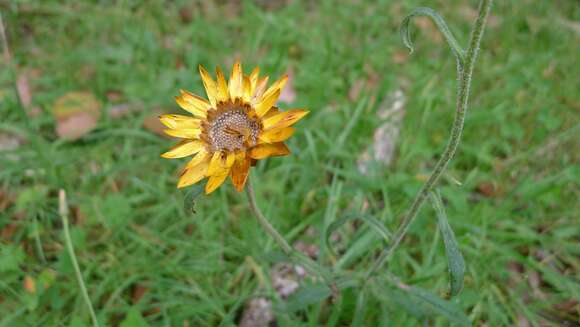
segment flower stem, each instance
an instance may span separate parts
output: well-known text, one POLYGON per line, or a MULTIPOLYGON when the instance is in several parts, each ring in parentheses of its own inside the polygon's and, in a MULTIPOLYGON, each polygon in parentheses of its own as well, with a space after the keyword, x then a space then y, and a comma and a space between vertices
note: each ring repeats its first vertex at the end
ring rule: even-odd
POLYGON ((83 280, 79 265, 77 261, 69 231, 68 214, 67 204, 66 199, 66 195, 65 191, 61 189, 59 192, 59 213, 62 221, 66 245, 72 264, 74 268, 77 280, 83 297, 89 310, 90 315, 94 326, 99 327, 99 323, 94 310, 87 290, 83 280))
POLYGON ((252 211, 254 215, 260 224, 266 231, 278 244, 282 248, 286 255, 290 256, 294 250, 287 241, 277 231, 269 222, 258 207, 253 188, 250 178, 247 179, 246 186, 246 192, 250 205, 252 211))
POLYGON ((252 212, 260 224, 265 230, 278 244, 289 258, 295 264, 303 266, 310 273, 319 277, 327 284, 334 298, 338 297, 339 291, 331 273, 307 256, 298 251, 294 250, 292 247, 276 229, 272 226, 268 220, 262 213, 257 204, 253 187, 249 177, 246 183, 246 192, 252 212))
POLYGON ((472 30, 468 48, 465 57, 464 65, 458 69, 458 82, 459 82, 455 116, 450 139, 444 151, 429 178, 422 187, 416 196, 410 208, 397 230, 389 247, 385 248, 381 253, 379 257, 368 271, 366 275, 366 280, 370 279, 374 273, 382 267, 399 245, 406 234, 410 225, 416 217, 419 210, 454 156, 459 145, 464 125, 465 114, 467 107, 473 70, 480 46, 480 42, 482 38, 487 18, 491 8, 492 0, 481 0, 477 19, 472 30))

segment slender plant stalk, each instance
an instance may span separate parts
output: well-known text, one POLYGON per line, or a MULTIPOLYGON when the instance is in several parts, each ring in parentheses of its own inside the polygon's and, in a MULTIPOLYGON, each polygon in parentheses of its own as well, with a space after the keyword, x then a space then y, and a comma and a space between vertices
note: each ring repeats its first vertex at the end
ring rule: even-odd
POLYGON ((66 245, 72 263, 75 271, 77 280, 83 297, 89 310, 92 321, 94 327, 99 327, 99 323, 98 321, 85 285, 83 279, 76 257, 73 246, 69 231, 68 214, 67 206, 66 195, 65 191, 61 189, 59 192, 59 213, 62 221, 66 245))
POLYGON ((246 192, 252 212, 260 224, 269 235, 275 240, 285 253, 294 263, 302 266, 313 275, 316 275, 324 280, 335 298, 339 295, 339 291, 332 275, 324 270, 319 264, 309 258, 309 257, 294 249, 292 247, 284 238, 270 223, 258 207, 253 187, 249 177, 246 183, 246 192))
POLYGON ((275 228, 271 225, 266 217, 262 213, 257 204, 253 187, 249 177, 246 183, 246 191, 252 212, 260 224, 273 239, 275 240, 285 253, 286 255, 291 256, 293 251, 293 249, 283 236, 279 234, 275 228))
POLYGON ((389 247, 385 248, 373 265, 368 271, 366 275, 367 281, 378 270, 382 267, 399 245, 406 234, 410 225, 416 217, 419 210, 454 156, 459 145, 464 125, 465 114, 467 107, 471 83, 472 75, 484 30, 487 18, 491 8, 492 0, 480 0, 478 15, 472 30, 468 48, 465 57, 464 65, 458 64, 458 91, 455 117, 450 138, 446 147, 429 178, 422 187, 416 196, 410 208, 397 230, 389 247))

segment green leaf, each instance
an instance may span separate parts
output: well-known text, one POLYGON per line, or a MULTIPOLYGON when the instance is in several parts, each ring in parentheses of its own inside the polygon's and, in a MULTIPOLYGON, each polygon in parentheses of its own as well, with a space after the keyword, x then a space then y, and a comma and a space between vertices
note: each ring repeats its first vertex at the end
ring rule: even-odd
POLYGON ((443 238, 450 275, 450 293, 452 297, 456 295, 462 290, 465 270, 465 264, 464 259, 461 253, 453 231, 450 226, 439 194, 438 192, 430 192, 430 199, 437 214, 439 229, 443 238))
POLYGON ((406 311, 419 318, 424 317, 428 317, 434 314, 438 314, 445 317, 455 325, 464 326, 471 326, 469 319, 460 307, 455 303, 445 300, 430 292, 420 288, 401 283, 398 279, 393 276, 388 276, 386 283, 374 283, 373 291, 378 297, 385 300, 392 301, 402 306, 406 311), (385 284, 395 285, 396 289, 390 287, 386 287, 385 284))
POLYGON ((430 17, 443 35, 451 49, 459 64, 462 68, 464 64, 464 51, 449 29, 444 19, 433 9, 426 7, 420 7, 415 9, 403 19, 400 29, 400 33, 403 43, 410 51, 412 53, 414 49, 411 39, 409 26, 411 18, 415 16, 426 16, 430 17))
POLYGON ((207 180, 206 178, 205 180, 194 185, 190 187, 184 197, 184 208, 186 212, 189 212, 195 214, 195 209, 194 207, 196 198, 202 194, 203 194, 207 180))
POLYGON ((119 327, 144 327, 149 326, 145 319, 142 317, 140 312, 134 307, 132 307, 128 312, 124 320, 120 323, 119 327))
POLYGON ((326 246, 332 254, 336 256, 336 254, 330 244, 330 237, 333 232, 349 221, 358 219, 369 224, 380 235, 387 241, 391 238, 391 234, 382 223, 373 217, 372 216, 358 213, 352 213, 346 215, 342 217, 330 224, 326 230, 325 235, 325 240, 326 246))

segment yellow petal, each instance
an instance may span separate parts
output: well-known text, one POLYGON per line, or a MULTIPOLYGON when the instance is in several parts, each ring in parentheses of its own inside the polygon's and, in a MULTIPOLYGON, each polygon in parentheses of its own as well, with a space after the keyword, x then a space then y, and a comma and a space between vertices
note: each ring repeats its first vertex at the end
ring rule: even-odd
POLYGON ((205 142, 198 140, 186 140, 179 143, 168 151, 162 154, 161 157, 166 158, 180 158, 188 156, 198 152, 205 147, 205 142))
POLYGON ((264 98, 268 97, 272 94, 278 90, 280 93, 286 84, 288 79, 288 75, 285 75, 271 85, 265 92, 263 96, 264 98))
POLYGON ((243 189, 248 176, 249 171, 251 162, 251 159, 245 157, 240 160, 236 160, 234 164, 231 169, 230 173, 233 185, 238 192, 241 192, 243 189))
POLYGON ((258 145, 250 150, 249 156, 254 159, 263 159, 272 156, 280 156, 289 155, 290 151, 285 144, 280 142, 281 143, 263 144, 258 145))
POLYGON ((291 127, 285 127, 287 128, 277 129, 273 129, 263 132, 259 137, 260 140, 266 143, 270 143, 281 142, 286 140, 295 133, 295 129, 291 127))
POLYGON ((257 85, 258 81, 259 74, 260 70, 259 67, 255 67, 249 76, 250 84, 250 94, 253 95, 257 85))
POLYGON ((271 94, 267 97, 263 97, 261 101, 255 106, 256 116, 261 117, 265 114, 270 110, 277 100, 280 94, 280 90, 276 90, 275 92, 271 94))
POLYGON ((217 86, 215 82, 207 71, 203 66, 199 65, 199 70, 205 90, 212 107, 216 107, 217 90, 217 86))
POLYGON ((243 80, 243 74, 241 64, 238 59, 234 64, 230 75, 229 86, 229 92, 231 101, 241 97, 243 92, 242 86, 243 80))
POLYGON ((198 117, 205 118, 206 116, 207 108, 209 108, 209 103, 205 100, 201 98, 194 96, 184 96, 183 94, 175 97, 176 102, 180 107, 198 117))
POLYGON ((208 167, 208 161, 203 161, 196 166, 190 167, 186 167, 182 173, 177 186, 179 188, 185 187, 196 183, 203 179, 206 175, 208 167))
POLYGON ((256 103, 260 101, 266 89, 269 77, 268 76, 264 76, 264 77, 258 79, 257 83, 254 89, 253 96, 253 102, 256 103))
POLYGON ((228 86, 221 68, 217 67, 216 69, 217 83, 217 101, 220 102, 226 102, 230 100, 229 95, 228 86))
POLYGON ((206 186, 205 190, 206 194, 210 194, 211 193, 220 186, 224 182, 228 175, 228 173, 220 175, 214 175, 209 177, 206 186))
POLYGON ((235 160, 235 154, 231 153, 215 152, 211 158, 207 174, 208 176, 217 175, 227 174, 230 168, 233 164, 235 160))
POLYGON ((211 159, 210 154, 205 147, 201 149, 200 149, 194 157, 187 163, 186 168, 188 169, 196 166, 202 162, 206 160, 209 164, 210 157, 211 159))
POLYGON ((245 102, 249 102, 251 99, 251 82, 249 78, 250 77, 244 76, 243 83, 243 92, 242 97, 245 102))
POLYGON ((179 138, 193 139, 197 139, 201 133, 201 129, 167 129, 163 131, 168 135, 179 138))
POLYGON ((310 112, 302 109, 292 109, 284 112, 280 112, 267 118, 262 121, 264 130, 275 129, 281 129, 292 125, 309 113, 310 112))
POLYGON ((166 126, 171 129, 179 129, 196 128, 200 128, 201 121, 192 117, 188 116, 173 114, 166 114, 159 116, 160 121, 166 126))

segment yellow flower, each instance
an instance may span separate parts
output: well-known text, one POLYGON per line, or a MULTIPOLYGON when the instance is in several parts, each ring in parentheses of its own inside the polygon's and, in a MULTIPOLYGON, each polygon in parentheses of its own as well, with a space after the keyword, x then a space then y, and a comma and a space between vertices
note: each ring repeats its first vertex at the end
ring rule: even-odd
POLYGON ((216 70, 217 79, 213 80, 207 71, 200 65, 199 69, 207 95, 208 100, 183 90, 175 99, 179 106, 194 116, 188 116, 171 114, 159 116, 161 121, 168 129, 164 131, 169 135, 184 139, 161 156, 165 158, 178 158, 194 156, 182 171, 177 187, 185 187, 196 183, 208 176, 208 180, 205 189, 207 195, 221 185, 229 175, 235 188, 239 191, 243 189, 249 173, 250 166, 254 166, 257 160, 273 156, 284 156, 291 152, 283 142, 294 133, 294 128, 290 127, 309 112, 300 108, 283 111, 274 106, 288 78, 284 76, 267 88, 268 76, 260 77, 258 66, 248 75, 243 74, 240 62, 235 62, 228 83, 219 66, 216 70))

